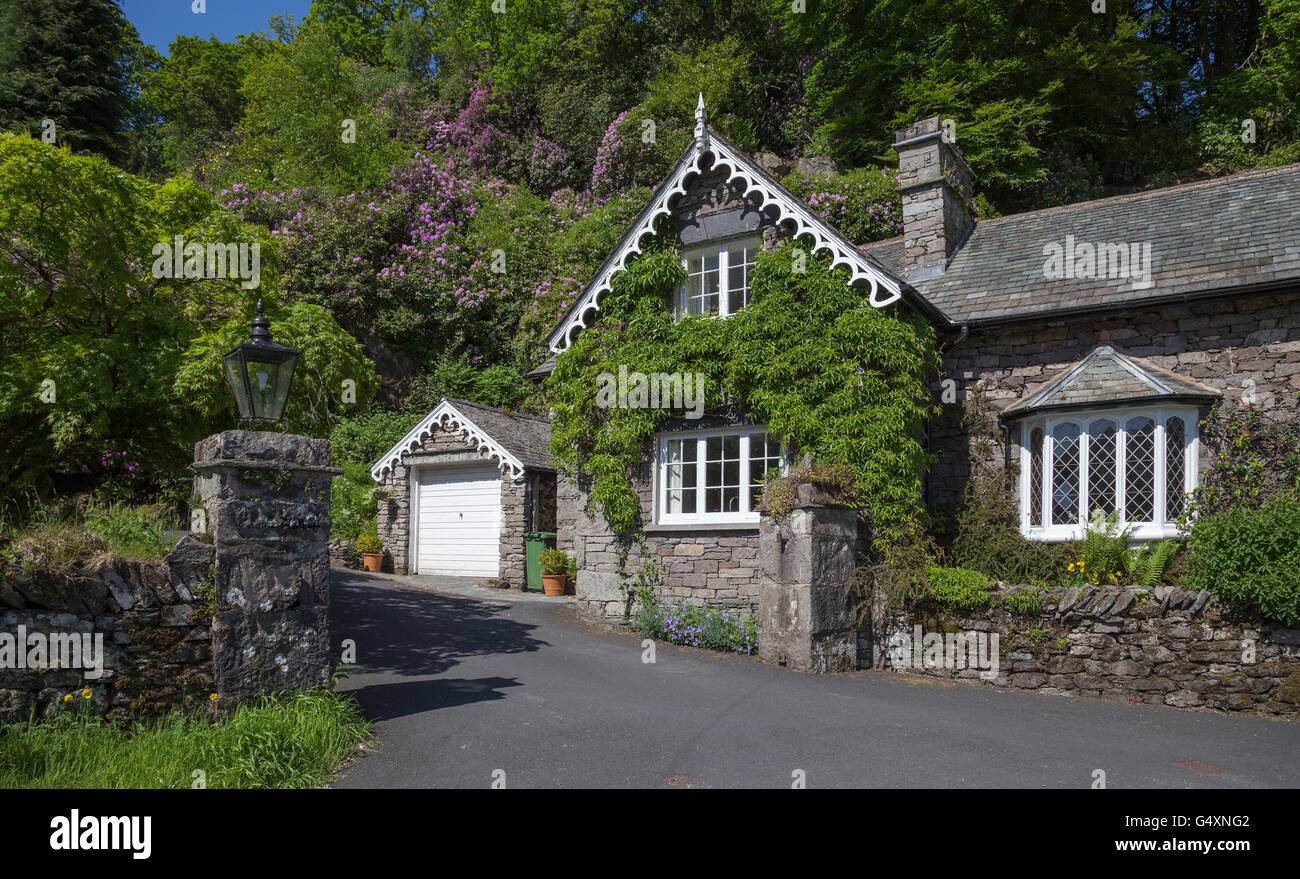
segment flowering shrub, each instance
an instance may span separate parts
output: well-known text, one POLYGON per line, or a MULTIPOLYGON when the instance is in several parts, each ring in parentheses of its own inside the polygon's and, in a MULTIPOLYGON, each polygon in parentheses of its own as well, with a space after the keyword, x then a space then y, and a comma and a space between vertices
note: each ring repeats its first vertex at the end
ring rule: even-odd
POLYGON ((817 174, 807 175, 796 173, 787 176, 782 183, 851 241, 857 243, 882 240, 902 234, 902 205, 893 178, 883 170, 872 168, 858 168, 838 175, 817 174))
POLYGON ((609 124, 598 148, 592 170, 590 190, 596 196, 606 196, 633 186, 656 184, 667 169, 666 163, 655 143, 646 143, 642 138, 642 126, 645 118, 634 114, 632 110, 622 112, 609 124))
POLYGON ((1098 509, 1093 515, 1088 525, 1084 539, 1078 545, 1078 559, 1068 564, 1066 580, 1069 585, 1115 585, 1122 582, 1126 575, 1126 561, 1128 554, 1129 530, 1119 526, 1117 513, 1104 517, 1098 509))
POLYGON ((758 636, 757 622, 752 616, 727 609, 694 605, 662 605, 658 603, 652 588, 642 586, 637 589, 639 608, 632 625, 641 635, 679 645, 748 654, 752 654, 757 650, 758 636))

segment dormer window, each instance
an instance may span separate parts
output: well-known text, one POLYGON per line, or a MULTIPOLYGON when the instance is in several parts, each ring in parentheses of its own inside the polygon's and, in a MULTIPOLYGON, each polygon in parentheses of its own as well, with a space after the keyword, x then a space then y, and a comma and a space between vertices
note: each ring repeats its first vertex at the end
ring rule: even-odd
POLYGON ((762 242, 757 238, 744 238, 688 250, 682 256, 688 279, 675 295, 674 310, 675 315, 713 314, 724 316, 736 313, 748 304, 750 280, 762 242))

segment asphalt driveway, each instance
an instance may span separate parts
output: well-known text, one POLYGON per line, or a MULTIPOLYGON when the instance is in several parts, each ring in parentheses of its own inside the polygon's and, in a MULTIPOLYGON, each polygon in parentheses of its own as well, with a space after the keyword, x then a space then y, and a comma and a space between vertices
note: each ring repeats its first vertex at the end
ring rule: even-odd
POLYGON ((332 637, 355 641, 358 657, 339 689, 353 692, 375 728, 376 748, 343 770, 338 787, 488 787, 497 779, 509 787, 787 787, 799 776, 811 787, 1089 787, 1100 768, 1109 787, 1300 787, 1300 723, 1008 691, 880 672, 811 677, 744 658, 657 644, 654 664, 645 663, 639 636, 594 629, 574 619, 571 603, 511 593, 496 594, 452 580, 441 583, 334 572, 332 637))

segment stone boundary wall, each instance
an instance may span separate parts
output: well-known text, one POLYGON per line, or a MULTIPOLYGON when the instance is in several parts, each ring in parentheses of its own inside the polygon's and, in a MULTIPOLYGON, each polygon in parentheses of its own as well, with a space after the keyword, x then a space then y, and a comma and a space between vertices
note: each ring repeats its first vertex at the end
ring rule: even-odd
POLYGON ((0 722, 25 721, 33 710, 39 715, 63 704, 64 696, 73 692, 76 709, 125 720, 139 713, 161 713, 173 708, 188 710, 207 705, 214 688, 212 635, 215 547, 188 534, 161 562, 123 562, 80 570, 64 575, 41 572, 6 571, 0 574, 0 632, 16 638, 20 625, 27 632, 103 634, 103 676, 89 680, 82 669, 54 668, 32 669, 0 668, 0 722), (88 687, 92 694, 88 701, 80 693, 88 687))
MULTIPOLYGON (((894 670, 981 682, 991 686, 1069 695, 1093 696, 1181 708, 1200 707, 1294 717, 1300 712, 1300 630, 1234 620, 1207 592, 1191 593, 1174 587, 1140 588, 1085 587, 1070 589, 1056 599, 1045 599, 1041 614, 1019 615, 1002 606, 962 617, 928 618, 923 614, 900 615, 889 621, 879 645, 909 634, 917 624, 925 631, 999 633, 999 669, 996 677, 984 680, 977 669, 907 667, 894 670), (1246 661, 1253 644, 1253 661, 1246 661)), ((895 667, 887 650, 875 648, 877 666, 895 667)))
POLYGON ((0 568, 0 720, 24 720, 33 711, 43 713, 72 693, 77 708, 126 719, 207 704, 222 712, 261 695, 329 687, 333 663, 329 639, 329 575, 330 481, 338 471, 329 466, 329 441, 287 434, 238 430, 216 434, 196 443, 194 524, 206 537, 187 534, 162 561, 129 563, 94 557, 60 574, 38 558, 0 568), (93 651, 96 662, 75 659, 70 644, 58 656, 35 654, 47 635, 91 634, 90 644, 78 639, 77 648, 93 651), (19 649, 34 668, 16 660, 19 649))

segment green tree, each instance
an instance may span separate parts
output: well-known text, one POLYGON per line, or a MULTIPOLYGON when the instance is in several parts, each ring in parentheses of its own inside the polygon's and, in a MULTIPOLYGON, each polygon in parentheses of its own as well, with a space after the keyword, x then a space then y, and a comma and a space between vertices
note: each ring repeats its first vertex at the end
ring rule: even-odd
POLYGON ((139 40, 115 0, 9 0, 0 9, 0 128, 41 135, 46 118, 55 122, 58 142, 117 158, 121 148, 120 133, 128 108, 126 77, 119 63, 139 40))
POLYGON ((180 35, 172 42, 167 60, 149 80, 143 95, 163 118, 162 135, 166 159, 173 168, 192 169, 202 178, 204 161, 211 152, 231 145, 237 127, 244 114, 245 102, 241 89, 243 79, 252 63, 268 50, 269 42, 252 38, 231 42, 180 35))
POLYGON ((240 126, 235 166, 230 173, 249 185, 318 186, 331 190, 353 191, 380 183, 405 150, 388 136, 385 120, 374 110, 375 98, 394 83, 396 76, 373 76, 342 55, 327 30, 318 22, 308 19, 289 44, 260 58, 245 77, 241 90, 247 106, 240 126))
POLYGON ((429 15, 434 3, 423 0, 313 0, 308 16, 322 22, 333 40, 347 57, 374 66, 392 62, 393 58, 386 50, 391 35, 396 27, 407 20, 420 20, 429 15))
MULTIPOLYGON (((338 418, 350 411, 360 411, 371 401, 378 386, 376 370, 359 343, 344 331, 324 307, 304 302, 293 302, 282 308, 267 309, 274 340, 301 351, 285 415, 286 428, 292 432, 326 437, 338 418)), ((174 391, 202 425, 233 425, 239 416, 226 380, 221 358, 248 337, 251 311, 198 335, 184 352, 175 374, 174 391)))
POLYGON ((274 280, 273 246, 264 232, 237 222, 186 177, 160 186, 118 170, 99 157, 79 155, 25 136, 0 135, 0 332, 0 502, 26 490, 46 491, 54 484, 89 483, 125 466, 144 484, 175 470, 187 461, 186 438, 207 426, 194 419, 187 403, 171 394, 172 376, 192 335, 206 323, 225 319, 247 296, 235 280, 154 277, 155 245, 181 235, 190 241, 255 242, 268 251, 263 281, 274 280))

